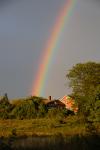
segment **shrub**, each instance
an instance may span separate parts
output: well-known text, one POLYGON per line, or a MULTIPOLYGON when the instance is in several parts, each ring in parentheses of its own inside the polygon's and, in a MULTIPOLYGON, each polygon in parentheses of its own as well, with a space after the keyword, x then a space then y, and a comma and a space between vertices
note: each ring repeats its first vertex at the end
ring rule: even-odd
POLYGON ((38 117, 45 117, 47 113, 47 106, 46 108, 45 104, 41 103, 40 104, 38 108, 38 117))
POLYGON ((19 119, 24 119, 25 118, 26 119, 35 118, 37 114, 37 107, 35 102, 31 100, 22 100, 22 102, 20 103, 12 110, 11 115, 12 116, 19 119))
POLYGON ((47 117, 52 118, 61 118, 65 116, 65 113, 63 109, 56 108, 52 108, 48 110, 47 117))
POLYGON ((12 109, 12 105, 10 103, 8 99, 7 95, 6 93, 4 97, 2 97, 2 99, 0 101, 0 119, 8 119, 9 117, 9 113, 10 113, 12 109))
POLYGON ((4 109, 0 110, 0 119, 8 119, 9 117, 9 116, 8 112, 4 109))

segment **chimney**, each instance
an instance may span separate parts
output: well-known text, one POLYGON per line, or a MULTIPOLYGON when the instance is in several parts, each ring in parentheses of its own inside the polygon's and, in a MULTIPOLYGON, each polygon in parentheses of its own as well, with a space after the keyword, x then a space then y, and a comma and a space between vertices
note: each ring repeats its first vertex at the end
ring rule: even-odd
POLYGON ((49 95, 48 100, 51 101, 51 96, 50 97, 49 95))

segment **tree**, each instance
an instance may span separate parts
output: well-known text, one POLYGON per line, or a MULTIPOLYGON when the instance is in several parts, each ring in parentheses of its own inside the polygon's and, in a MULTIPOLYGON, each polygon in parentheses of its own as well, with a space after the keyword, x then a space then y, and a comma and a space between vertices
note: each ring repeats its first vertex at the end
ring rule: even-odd
POLYGON ((98 85, 96 89, 95 89, 93 93, 93 97, 91 98, 92 100, 90 104, 89 113, 90 111, 89 120, 91 121, 100 122, 100 85, 98 85), (94 102, 95 103, 92 102, 93 100, 94 102), (91 106, 92 106, 92 107, 91 108, 91 106))
POLYGON ((45 104, 41 103, 40 103, 38 111, 38 117, 44 117, 47 113, 47 108, 45 104))
POLYGON ((90 92, 91 91, 99 85, 100 85, 100 63, 90 62, 86 62, 88 63, 82 63, 84 64, 81 63, 77 64, 74 66, 73 67, 66 76, 67 76, 67 77, 70 81, 69 85, 70 85, 71 88, 72 86, 72 93, 78 96, 87 96, 90 92))
POLYGON ((9 113, 12 109, 12 106, 9 101, 7 94, 5 94, 0 101, 0 118, 5 119, 9 118, 9 113))
POLYGON ((13 110, 12 109, 11 116, 12 118, 25 119, 27 119, 36 118, 37 114, 37 108, 36 103, 32 100, 28 99, 30 100, 20 100, 21 102, 17 104, 13 110))
MULTIPOLYGON (((92 118, 94 117, 94 120, 100 120, 99 117, 100 113, 100 63, 90 62, 86 62, 88 63, 81 63, 77 64, 71 69, 67 75, 66 75, 70 82, 69 81, 69 85, 72 89, 72 94, 76 101, 77 101, 79 110, 79 113, 83 114, 85 117, 92 118), (97 109, 98 107, 99 109, 97 109)), ((92 120, 91 118, 90 120, 92 120)))
POLYGON ((9 105, 10 104, 9 101, 7 94, 6 92, 0 101, 0 105, 1 103, 5 105, 9 105))

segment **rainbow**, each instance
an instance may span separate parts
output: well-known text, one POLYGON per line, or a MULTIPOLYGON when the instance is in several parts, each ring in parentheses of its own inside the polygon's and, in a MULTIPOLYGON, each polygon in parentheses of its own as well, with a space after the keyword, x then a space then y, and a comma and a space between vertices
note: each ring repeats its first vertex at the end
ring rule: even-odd
POLYGON ((44 53, 42 58, 42 62, 40 64, 35 81, 33 82, 32 93, 30 94, 37 96, 41 96, 43 94, 43 90, 46 83, 46 80, 48 75, 50 63, 51 63, 54 52, 57 50, 57 47, 61 33, 62 33, 65 25, 72 13, 75 6, 77 0, 66 0, 66 4, 64 4, 64 6, 61 11, 56 20, 50 37, 49 40, 48 40, 44 50, 44 53))

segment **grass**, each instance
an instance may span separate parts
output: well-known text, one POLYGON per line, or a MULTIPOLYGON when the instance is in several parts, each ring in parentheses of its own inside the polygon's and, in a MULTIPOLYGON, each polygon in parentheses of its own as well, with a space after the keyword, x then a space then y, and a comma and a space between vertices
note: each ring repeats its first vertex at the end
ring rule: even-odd
POLYGON ((5 120, 0 120, 0 137, 8 137, 15 136, 19 137, 24 136, 46 136, 55 135, 59 135, 61 134, 65 136, 66 135, 75 135, 79 134, 83 135, 88 134, 85 124, 79 123, 78 121, 78 117, 76 116, 70 116, 63 120, 62 119, 54 118, 45 118, 39 119, 21 120, 14 119, 10 120, 11 119, 5 120))

